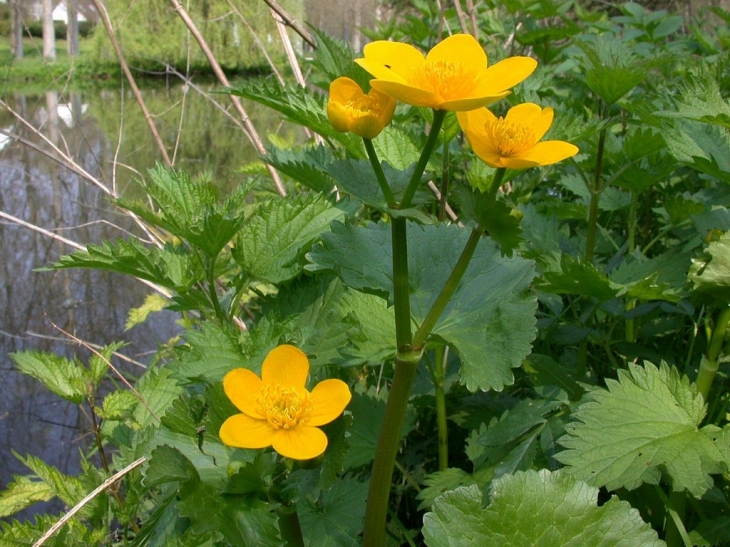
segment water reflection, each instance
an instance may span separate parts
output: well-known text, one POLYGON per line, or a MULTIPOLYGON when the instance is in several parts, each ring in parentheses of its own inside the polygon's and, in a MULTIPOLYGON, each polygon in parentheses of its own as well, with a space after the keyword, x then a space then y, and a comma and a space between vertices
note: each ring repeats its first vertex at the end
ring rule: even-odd
MULTIPOLYGON (((37 381, 14 372, 8 353, 32 348, 71 356, 77 353, 86 359, 84 350, 69 344, 57 327, 91 343, 103 345, 115 340, 125 340, 130 344, 122 352, 143 362, 146 355, 177 332, 174 313, 155 314, 148 323, 123 332, 128 309, 141 305, 150 289, 137 281, 112 274, 78 270, 39 273, 34 270, 56 260, 73 249, 42 234, 0 218, 0 266, 4 278, 0 298, 0 378, 3 388, 0 406, 0 487, 5 487, 12 475, 29 473, 10 451, 38 456, 68 473, 79 472, 79 450, 87 447, 90 439, 84 436, 86 425, 77 408, 48 393, 37 381)), ((76 159, 81 167, 110 187, 125 191, 137 173, 144 173, 159 157, 135 103, 126 93, 107 91, 61 96, 53 91, 41 96, 17 96, 5 99, 9 106, 42 132, 49 141, 76 159)), ((0 211, 81 244, 143 234, 131 219, 115 209, 105 193, 70 170, 20 142, 6 138, 0 141, 0 211)), ((239 167, 257 156, 234 123, 211 107, 206 99, 189 94, 182 86, 150 90, 144 94, 167 146, 180 165, 190 172, 209 171, 223 187, 237 183, 239 167)), ((0 128, 47 150, 50 145, 16 120, 9 112, 0 109, 0 128)), ((265 121, 262 108, 259 126, 275 131, 280 123, 275 117, 265 121)), ((130 371, 130 365, 119 364, 130 371)))

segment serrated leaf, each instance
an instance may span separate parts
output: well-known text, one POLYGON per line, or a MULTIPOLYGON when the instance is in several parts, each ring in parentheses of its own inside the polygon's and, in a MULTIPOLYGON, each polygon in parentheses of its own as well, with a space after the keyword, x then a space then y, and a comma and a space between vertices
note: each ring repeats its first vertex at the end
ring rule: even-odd
MULTIPOLYGON (((473 258, 451 300, 431 333, 454 346, 462 361, 461 378, 470 390, 501 389, 513 379, 511 368, 518 367, 529 352, 535 333, 535 317, 536 299, 526 292, 534 274, 534 264, 518 257, 512 258, 501 257, 499 249, 492 240, 482 240, 476 248, 473 258)), ((332 232, 322 235, 323 244, 307 255, 312 264, 309 269, 327 269, 337 272, 347 286, 386 297, 392 294, 391 234, 385 224, 373 224, 360 228, 333 223, 332 232)), ((411 288, 411 312, 416 322, 422 322, 458 259, 469 237, 468 231, 454 226, 421 226, 409 224, 409 284, 411 288)))
POLYGON ((688 276, 693 286, 694 293, 699 297, 708 300, 726 302, 730 301, 730 232, 726 232, 720 236, 719 240, 711 242, 707 247, 705 255, 693 260, 688 276))
POLYGON ((726 544, 730 541, 730 517, 725 516, 715 518, 701 521, 689 534, 693 546, 704 547, 709 547, 726 544))
POLYGON ((571 400, 578 400, 583 392, 583 388, 579 384, 579 377, 574 371, 553 360, 550 356, 533 353, 523 362, 523 368, 530 377, 534 385, 539 387, 544 386, 556 386, 565 391, 571 400))
POLYGON ((462 221, 469 220, 475 220, 483 230, 501 246, 503 254, 510 257, 523 240, 520 219, 521 213, 515 211, 503 201, 497 199, 488 192, 483 193, 477 189, 467 188, 463 186, 453 189, 461 210, 462 221))
POLYGON ((210 322, 203 322, 200 330, 188 330, 182 335, 188 346, 178 346, 176 359, 165 368, 174 374, 177 379, 182 379, 187 382, 198 381, 212 382, 221 381, 227 372, 235 368, 248 366, 248 362, 235 335, 229 330, 210 322))
POLYGON ((298 259, 305 248, 323 232, 328 230, 331 221, 345 218, 345 212, 319 196, 311 195, 295 199, 284 198, 273 200, 262 206, 257 215, 250 219, 241 231, 234 252, 234 257, 249 274, 255 278, 276 284, 292 279, 302 271, 302 265, 298 259))
POLYGON ((679 161, 687 164, 699 171, 716 177, 730 183, 730 159, 727 154, 730 149, 730 130, 720 126, 703 124, 696 122, 681 119, 677 119, 672 126, 663 131, 669 152, 679 161))
POLYGON ((581 547, 589 545, 632 547, 659 547, 664 546, 650 526, 642 521, 639 512, 614 496, 599 508, 597 503, 598 489, 575 480, 566 473, 543 471, 527 471, 505 476, 493 482, 490 505, 486 509, 482 509, 482 494, 477 486, 461 487, 436 499, 432 511, 424 516, 423 533, 427 547, 472 547, 476 545, 488 545, 492 547, 581 547))
POLYGON ((373 141, 373 145, 380 160, 386 162, 397 170, 404 171, 411 165, 417 162, 420 156, 419 150, 411 141, 405 131, 393 125, 388 125, 373 141))
POLYGON ((709 69, 703 65, 700 69, 690 74, 687 81, 681 90, 676 109, 671 111, 667 110, 656 112, 657 116, 672 118, 683 118, 704 123, 719 125, 730 130, 730 104, 723 98, 719 83, 712 75, 709 69))
POLYGON ((270 148, 262 158, 268 164, 305 186, 323 194, 328 195, 334 190, 335 182, 325 171, 325 166, 332 162, 334 158, 331 149, 320 146, 315 148, 290 149, 270 148))
POLYGON ((87 392, 87 388, 85 380, 85 369, 79 363, 54 354, 35 351, 25 351, 10 354, 18 371, 24 374, 31 376, 42 383, 48 390, 62 398, 75 404, 81 404, 85 399, 87 392))
POLYGON ((96 410, 99 417, 105 420, 119 420, 131 415, 131 414, 138 404, 139 400, 133 392, 126 390, 118 390, 110 393, 105 396, 103 401, 102 408, 96 410))
POLYGON ((145 486, 150 489, 169 482, 179 482, 196 481, 200 479, 193 463, 178 450, 168 445, 163 445, 152 450, 150 459, 146 468, 144 482, 145 486))
POLYGON ((8 517, 38 502, 48 501, 55 495, 51 486, 44 481, 37 480, 30 476, 15 476, 12 482, 7 485, 6 489, 0 492, 0 518, 8 517))
POLYGON ((164 309, 168 303, 168 300, 162 296, 156 293, 152 293, 147 295, 143 304, 136 308, 132 308, 129 310, 127 320, 125 324, 125 330, 128 330, 137 325, 144 323, 151 313, 160 311, 164 309))
POLYGON ((566 426, 567 435, 558 442, 568 449, 554 456, 565 465, 569 473, 596 486, 605 486, 610 490, 621 488, 634 489, 643 483, 658 484, 664 470, 670 480, 674 491, 688 490, 697 499, 714 484, 710 474, 724 472, 728 455, 727 440, 719 428, 710 425, 699 428, 707 410, 703 398, 685 376, 681 377, 676 369, 663 364, 658 368, 648 362, 644 367, 631 364, 628 370, 618 370, 618 380, 606 379, 607 389, 593 387, 572 415, 574 421, 566 426))
POLYGON ((339 77, 346 76, 357 82, 364 91, 368 89, 371 76, 352 60, 358 55, 346 42, 337 39, 314 27, 309 27, 317 43, 311 63, 319 68, 328 76, 329 80, 333 80, 339 77))
POLYGON ((430 509, 434 501, 440 496, 446 492, 464 486, 476 485, 477 481, 472 475, 459 468, 447 468, 447 469, 429 474, 423 481, 423 488, 416 497, 421 501, 417 510, 430 509))
POLYGON ((309 547, 357 547, 362 544, 358 536, 362 533, 365 511, 368 485, 351 477, 345 477, 334 482, 330 490, 322 492, 319 499, 315 502, 306 499, 297 504, 297 511, 305 543, 309 547))
MULTIPOLYGON (((24 458, 17 454, 14 455, 50 488, 54 497, 58 497, 68 507, 72 507, 86 496, 87 492, 80 480, 76 477, 64 474, 54 467, 48 464, 39 458, 29 455, 24 458)), ((88 517, 95 509, 95 502, 83 508, 81 514, 88 517)))
POLYGON ((560 271, 547 271, 535 282, 535 288, 540 291, 557 294, 573 294, 593 297, 602 302, 610 300, 616 296, 617 290, 612 287, 610 281, 606 275, 598 270, 593 264, 587 262, 581 257, 573 257, 565 253, 561 255, 560 266, 560 271))
POLYGON ((289 119, 341 144, 355 157, 365 158, 366 154, 361 139, 352 133, 342 133, 334 130, 327 117, 324 100, 321 96, 303 87, 290 85, 283 85, 274 80, 266 80, 249 78, 240 81, 236 87, 230 89, 230 93, 258 102, 283 114, 289 119))
POLYGON ((133 412, 133 419, 143 428, 153 424, 157 424, 159 419, 183 390, 169 368, 149 368, 136 384, 135 389, 143 401, 138 400, 137 405, 133 412))

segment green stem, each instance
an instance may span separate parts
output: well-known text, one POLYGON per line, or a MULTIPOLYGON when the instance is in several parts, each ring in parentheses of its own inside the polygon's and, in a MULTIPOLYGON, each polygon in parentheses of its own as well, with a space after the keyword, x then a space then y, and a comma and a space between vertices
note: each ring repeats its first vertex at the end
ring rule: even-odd
POLYGON ((706 358, 702 360, 698 373, 696 384, 699 391, 707 402, 711 386, 713 382, 719 366, 719 358, 730 319, 730 306, 726 306, 719 315, 709 341, 706 358))
POLYGON ((692 543, 688 535, 683 522, 683 518, 686 511, 686 492, 672 492, 668 498, 660 486, 655 485, 655 490, 664 504, 667 516, 665 519, 665 542, 668 547, 692 547, 692 543))
POLYGON ((290 506, 280 506, 276 511, 278 518, 279 526, 282 538, 287 547, 305 547, 297 512, 295 508, 290 506))
POLYGON ((395 207, 397 203, 396 200, 388 183, 380 162, 378 158, 371 139, 362 138, 371 164, 379 185, 389 207, 395 207))
POLYGON ((443 110, 433 110, 433 123, 428 137, 412 175, 401 202, 401 208, 405 209, 409 207, 421 180, 423 174, 437 142, 441 127, 446 116, 447 112, 443 110))
POLYGON ((437 347, 435 351, 435 367, 432 375, 435 392, 435 402, 437 423, 438 441, 439 465, 439 470, 444 472, 448 467, 448 430, 446 408, 444 383, 445 377, 445 369, 444 364, 446 356, 448 352, 448 346, 442 347, 437 347))
POLYGON ((635 238, 637 222, 636 216, 638 207, 638 193, 631 191, 631 199, 629 211, 628 226, 628 252, 629 254, 633 253, 636 247, 636 243, 635 238))
POLYGON ((488 191, 491 199, 495 199, 498 191, 501 185, 506 172, 506 168, 497 168, 494 174, 492 183, 488 191))
POLYGON ((439 201, 438 219, 440 223, 446 220, 446 212, 447 198, 450 179, 449 158, 449 142, 444 141, 442 155, 442 177, 440 191, 441 195, 439 201))
POLYGON ((605 127, 600 131, 597 153, 596 166, 592 183, 592 187, 589 188, 590 192, 590 200, 588 224, 588 230, 586 242, 586 252, 585 254, 587 262, 591 263, 594 257, 598 219, 598 205, 602 189, 601 186, 601 175, 607 128, 605 127))
POLYGON ((470 262, 482 234, 482 227, 476 226, 472 231, 466 244, 455 266, 441 291, 413 338, 412 344, 414 348, 418 348, 422 346, 453 295, 470 262))
POLYGON ((383 547, 386 543, 386 522, 393 471, 400 442, 402 427, 408 405, 411 390, 420 358, 420 353, 410 353, 405 360, 397 357, 394 376, 386 406, 383 424, 377 446, 370 482, 367 503, 363 541, 364 547, 383 547))
POLYGON ((408 269, 406 218, 401 217, 391 218, 393 267, 394 301, 395 321, 397 348, 398 352, 410 349, 412 342, 408 269))

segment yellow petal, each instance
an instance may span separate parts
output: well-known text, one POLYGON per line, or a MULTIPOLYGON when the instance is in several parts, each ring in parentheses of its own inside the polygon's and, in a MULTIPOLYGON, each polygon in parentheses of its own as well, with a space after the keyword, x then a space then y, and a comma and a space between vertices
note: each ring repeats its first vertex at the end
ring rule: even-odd
POLYGON ((382 131, 383 126, 379 118, 374 116, 362 116, 362 117, 352 120, 349 130, 356 135, 364 138, 371 139, 375 138, 382 131))
POLYGON ((226 445, 241 448, 253 449, 264 448, 271 445, 274 441, 276 430, 271 427, 267 421, 263 420, 258 420, 244 414, 237 414, 228 418, 223 424, 220 429, 219 434, 221 441, 226 445))
POLYGON ((347 77, 339 77, 331 82, 329 90, 330 97, 330 101, 334 101, 338 103, 346 103, 354 98, 364 94, 362 88, 353 80, 347 77))
MULTIPOLYGON (((510 159, 511 164, 513 159, 515 163, 520 162, 524 162, 542 166, 553 164, 573 156, 580 151, 575 145, 562 141, 544 141, 538 143, 530 149, 510 159)), ((524 168, 522 167, 513 167, 513 165, 507 165, 507 167, 514 168, 524 168)))
POLYGON ((330 123, 336 131, 343 132, 348 132, 350 129, 350 114, 340 103, 330 99, 327 105, 327 115, 330 123))
POLYGON ((276 430, 273 445, 274 450, 283 456, 298 460, 306 460, 314 458, 322 454, 326 449, 328 442, 326 435, 319 428, 302 425, 299 425, 290 429, 282 429, 276 430))
POLYGON ((511 108, 505 117, 509 121, 530 129, 535 138, 535 142, 539 141, 545 134, 551 126, 553 119, 553 109, 549 107, 542 109, 539 105, 532 103, 524 103, 511 108))
POLYGON ((424 55, 414 47, 405 43, 386 41, 376 41, 368 44, 363 48, 364 58, 354 60, 363 68, 378 79, 398 80, 412 71, 414 67, 425 62, 424 55))
POLYGON ((381 79, 377 79, 370 82, 371 86, 375 89, 405 103, 416 106, 434 108, 441 102, 437 94, 399 82, 381 79))
POLYGON ((481 84, 475 92, 474 96, 494 96, 507 90, 526 79, 536 69, 537 63, 534 59, 527 57, 509 57, 489 67, 481 84))
POLYGON ((478 135, 486 135, 485 127, 487 124, 492 122, 497 118, 488 108, 480 108, 471 111, 461 112, 457 112, 457 118, 462 129, 467 135, 468 139, 470 134, 478 135))
POLYGON ((433 47, 427 55, 426 62, 432 62, 443 61, 458 64, 476 72, 483 72, 487 67, 488 59, 484 50, 476 39, 471 34, 456 34, 445 39, 433 47))
POLYGON ((309 371, 309 362, 307 357, 300 349, 290 345, 280 345, 269 352, 262 365, 262 369, 261 378, 264 384, 277 384, 283 386, 290 386, 298 388, 304 388, 309 371))
POLYGON ((439 104, 438 108, 444 110, 460 112, 473 110, 490 105, 505 97, 511 93, 509 90, 493 96, 467 98, 445 101, 439 104))
POLYGON ((309 400, 312 405, 312 410, 306 420, 306 424, 310 426, 318 426, 327 424, 334 420, 340 416, 351 399, 351 393, 346 383, 337 379, 328 379, 317 384, 310 394, 309 400))
POLYGON ((227 396, 236 407, 242 412, 254 418, 264 418, 259 412, 256 400, 260 392, 263 385, 261 379, 254 373, 250 370, 242 368, 238 368, 228 372, 224 378, 223 383, 224 390, 227 396))

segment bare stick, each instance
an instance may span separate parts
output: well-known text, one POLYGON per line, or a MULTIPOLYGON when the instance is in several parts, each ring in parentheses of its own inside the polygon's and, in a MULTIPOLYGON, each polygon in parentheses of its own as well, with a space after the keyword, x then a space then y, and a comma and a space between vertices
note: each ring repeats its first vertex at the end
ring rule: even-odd
POLYGON ((83 499, 67 513, 33 544, 33 547, 40 547, 62 527, 67 522, 87 504, 102 492, 108 488, 117 481, 147 461, 145 457, 141 457, 110 477, 106 480, 83 499))
MULTIPOLYGON (((429 181, 427 185, 429 189, 436 198, 437 200, 441 200, 441 193, 437 186, 435 185, 433 181, 429 181)), ((454 222, 456 222, 458 217, 457 216, 451 207, 447 202, 445 205, 445 210, 450 219, 454 222)), ((459 226, 462 226, 462 223, 458 223, 459 226)))
MULTIPOLYGON (((230 83, 206 41, 189 15, 182 5, 178 0, 170 0, 170 2, 198 43, 220 83, 226 87, 230 87, 230 83)), ((263 155, 266 151, 265 147, 256 129, 238 97, 230 94, 230 98, 248 131, 248 135, 252 142, 258 153, 263 155)), ((271 166, 267 164, 267 167, 278 192, 281 196, 285 196, 286 192, 278 172, 271 166)))
POLYGON ((316 48, 316 43, 309 32, 303 27, 274 0, 264 0, 264 2, 282 18, 286 23, 289 26, 307 42, 311 47, 316 48))
MULTIPOLYGON (((67 339, 65 338, 40 334, 32 331, 26 331, 26 334, 30 337, 67 343, 69 343, 67 339)), ((138 361, 119 352, 115 351, 111 355, 138 367, 146 369, 147 365, 138 361)), ((86 345, 95 349, 99 350, 103 349, 103 346, 89 342, 85 342, 86 345)), ((4 335, 13 336, 8 333, 3 333, 4 335)), ((24 337, 17 337, 22 339, 24 337)))
POLYGON ((472 28, 472 34, 478 41, 479 37, 478 25, 477 23, 475 6, 472 0, 466 0, 467 7, 470 20, 472 28))
POLYGON ((136 99, 143 113, 150 130, 166 164, 170 167, 172 164, 166 149, 143 99, 141 93, 131 72, 127 64, 120 46, 117 40, 109 18, 105 8, 100 0, 92 0, 103 23, 111 43, 114 48, 123 71, 132 89, 136 99))
POLYGON ((468 34, 469 32, 466 21, 465 15, 461 6, 460 0, 454 0, 454 4, 462 31, 463 33, 468 34))

